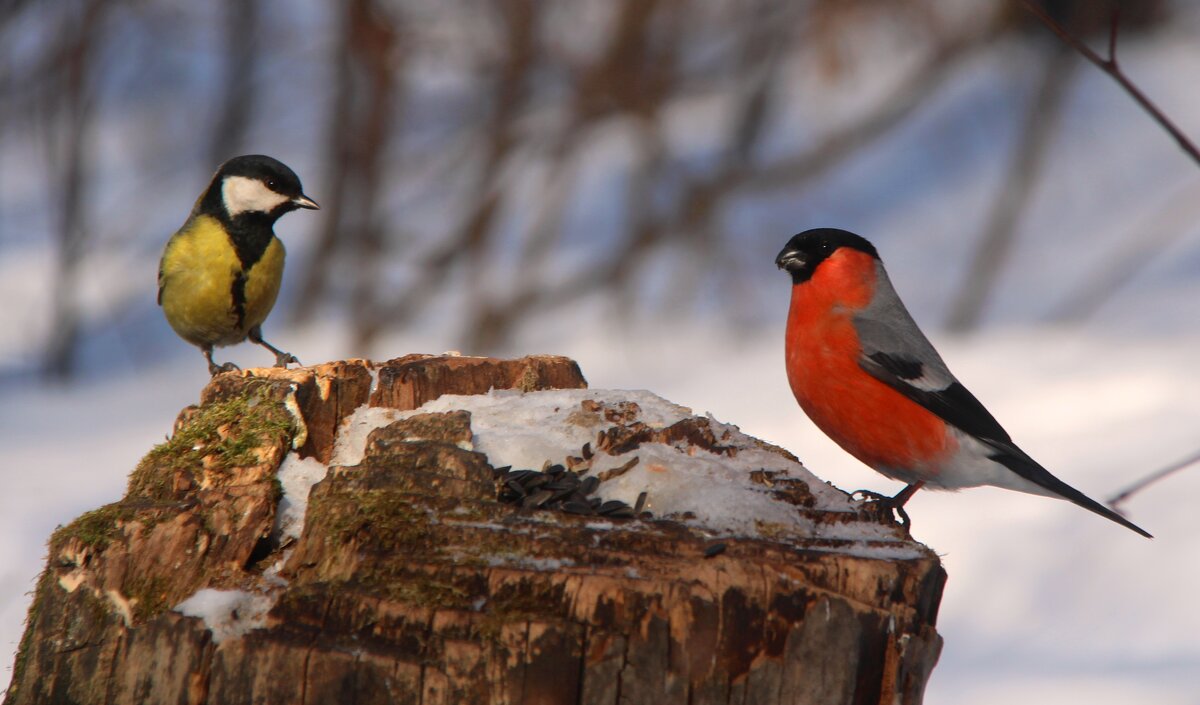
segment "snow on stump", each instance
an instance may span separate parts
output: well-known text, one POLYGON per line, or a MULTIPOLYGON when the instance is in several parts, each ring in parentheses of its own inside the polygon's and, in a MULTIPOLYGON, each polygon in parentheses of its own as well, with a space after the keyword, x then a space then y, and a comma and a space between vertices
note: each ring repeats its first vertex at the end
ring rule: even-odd
POLYGON ((5 703, 525 703, 634 704, 918 703, 942 643, 933 626, 945 576, 935 555, 900 528, 816 479, 788 453, 643 391, 589 390, 574 361, 541 355, 518 360, 412 355, 380 364, 354 360, 292 370, 266 369, 219 375, 180 416, 171 439, 151 451, 132 474, 124 500, 86 514, 53 535, 5 703))

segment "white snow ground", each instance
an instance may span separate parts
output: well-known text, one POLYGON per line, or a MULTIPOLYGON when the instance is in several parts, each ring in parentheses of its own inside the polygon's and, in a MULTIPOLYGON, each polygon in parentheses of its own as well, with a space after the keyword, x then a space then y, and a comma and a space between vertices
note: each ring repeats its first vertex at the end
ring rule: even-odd
MULTIPOLYGON (((790 535, 857 542, 844 550, 875 557, 916 558, 921 553, 897 542, 893 533, 875 524, 853 523, 816 527, 790 504, 777 499, 749 478, 752 471, 765 470, 781 478, 802 480, 812 489, 818 510, 848 512, 857 510, 845 495, 832 489, 801 465, 761 448, 739 430, 710 416, 705 421, 722 446, 737 449, 733 457, 723 457, 701 450, 684 451, 668 443, 643 443, 634 451, 618 455, 597 452, 590 469, 597 476, 638 459, 626 472, 601 482, 595 494, 605 500, 618 500, 634 507, 641 492, 648 493, 645 508, 659 517, 693 516, 683 521, 713 536, 762 536, 766 526, 773 536, 790 535)), ((528 393, 511 390, 494 390, 484 395, 445 395, 409 412, 362 406, 343 423, 331 464, 357 465, 361 461, 370 432, 398 420, 421 414, 465 410, 471 413, 472 449, 485 454, 493 467, 540 470, 545 462, 561 462, 568 456, 579 455, 583 444, 594 443, 597 433, 616 425, 597 414, 581 414, 581 404, 592 401, 612 410, 629 401, 638 406, 632 419, 658 430, 694 416, 693 412, 645 390, 627 391, 591 388, 586 390, 551 390, 528 393)))
MULTIPOLYGON (((947 644, 930 684, 927 703, 1000 703, 1022 698, 1051 703, 1057 694, 1086 695, 1093 703, 1194 703, 1200 650, 1192 606, 1200 575, 1194 556, 1200 553, 1192 500, 1200 491, 1200 469, 1182 474, 1133 498, 1128 507, 1131 518, 1158 536, 1151 542, 1066 502, 981 487, 956 494, 919 492, 909 506, 915 537, 942 554, 949 577, 938 626, 947 644)), ((1195 450, 1200 404, 1199 336, 1128 338, 1049 329, 1018 329, 989 333, 967 341, 935 340, 953 370, 985 402, 1023 447, 1066 480, 1101 500, 1137 477, 1195 450)), ((205 378, 202 362, 190 355, 149 371, 134 385, 127 380, 98 381, 64 391, 19 390, 0 405, 0 438, 9 464, 0 501, 0 587, 6 599, 0 611, 0 642, 5 679, 49 531, 84 511, 120 497, 126 476, 143 452, 165 435, 178 409, 195 400, 205 378)), ((657 324, 614 337, 612 329, 541 345, 531 340, 528 349, 575 356, 593 388, 652 388, 666 399, 739 425, 743 431, 791 449, 819 476, 847 489, 863 487, 891 491, 897 487, 834 448, 802 415, 784 384, 780 331, 744 331, 737 336, 699 325, 670 327, 657 324)), ((281 343, 315 361, 338 336, 315 332, 281 337, 281 343)), ((422 349, 418 340, 388 342, 394 354, 422 349)))

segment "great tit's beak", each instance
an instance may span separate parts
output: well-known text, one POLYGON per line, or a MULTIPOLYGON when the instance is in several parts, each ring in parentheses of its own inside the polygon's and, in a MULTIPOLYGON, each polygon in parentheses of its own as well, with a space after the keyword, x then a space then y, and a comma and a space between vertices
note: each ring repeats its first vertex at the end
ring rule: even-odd
POLYGON ((806 261, 802 252, 790 247, 785 247, 776 258, 775 262, 778 268, 790 271, 796 270, 804 267, 806 261))
POLYGON ((320 206, 314 201, 303 194, 291 200, 293 205, 299 208, 319 210, 320 206))

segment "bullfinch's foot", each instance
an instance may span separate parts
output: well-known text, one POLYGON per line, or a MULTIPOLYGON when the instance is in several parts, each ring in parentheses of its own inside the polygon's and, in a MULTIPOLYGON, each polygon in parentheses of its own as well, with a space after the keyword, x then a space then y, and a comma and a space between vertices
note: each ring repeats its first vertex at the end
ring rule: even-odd
POLYGON ((878 502, 889 501, 893 498, 870 490, 860 489, 850 493, 851 498, 866 502, 878 502))
POLYGON ((887 496, 868 490, 857 490, 851 493, 851 497, 859 499, 865 503, 870 510, 875 511, 889 510, 894 512, 900 524, 907 529, 911 528, 911 521, 903 507, 917 490, 924 486, 925 482, 917 482, 907 486, 894 496, 887 496))
POLYGON ((906 529, 911 529, 911 520, 904 509, 902 503, 897 504, 894 497, 884 495, 868 490, 857 490, 851 493, 851 497, 862 501, 867 512, 880 515, 893 512, 899 524, 906 529))

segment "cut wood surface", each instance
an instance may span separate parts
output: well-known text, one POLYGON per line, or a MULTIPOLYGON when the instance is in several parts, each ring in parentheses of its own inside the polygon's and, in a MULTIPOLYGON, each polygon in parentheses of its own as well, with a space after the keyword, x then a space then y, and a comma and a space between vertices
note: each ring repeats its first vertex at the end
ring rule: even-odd
POLYGON ((587 385, 574 361, 541 355, 518 360, 412 355, 383 363, 353 360, 291 370, 269 369, 220 374, 180 416, 172 439, 151 451, 132 473, 125 499, 84 515, 53 535, 5 703, 448 703, 638 704, 918 703, 942 644, 933 626, 945 576, 935 555, 893 523, 826 487, 766 467, 745 473, 748 486, 797 518, 793 527, 762 521, 755 531, 735 531, 652 496, 645 509, 584 498, 580 492, 673 470, 665 449, 719 465, 756 452, 794 466, 789 454, 699 417, 656 426, 651 411, 607 393, 561 411, 597 435, 577 456, 547 458, 549 477, 494 468, 469 408, 397 413, 369 431, 349 464, 345 448, 352 423, 371 407, 411 411, 446 395, 482 395, 508 388, 526 395, 488 397, 500 407, 543 390, 583 390, 587 385), (616 468, 641 451, 648 466, 580 484, 601 459, 616 468), (292 478, 315 471, 305 510, 292 478), (566 487, 560 492, 527 493, 516 477, 531 487, 566 487))

